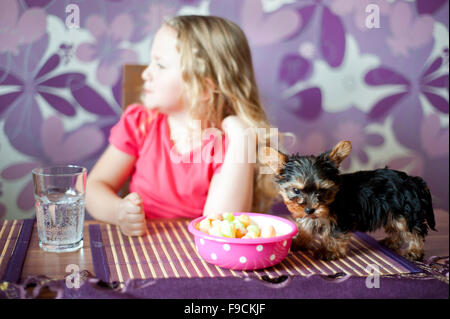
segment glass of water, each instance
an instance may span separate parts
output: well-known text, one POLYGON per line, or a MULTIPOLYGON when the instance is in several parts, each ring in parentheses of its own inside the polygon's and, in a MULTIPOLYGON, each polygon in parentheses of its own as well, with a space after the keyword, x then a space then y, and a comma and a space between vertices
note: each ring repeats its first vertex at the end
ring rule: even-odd
POLYGON ((83 247, 83 228, 85 212, 85 195, 87 171, 86 168, 72 165, 65 166, 56 166, 40 168, 36 168, 32 172, 34 188, 35 206, 39 241, 39 245, 43 250, 53 252, 70 252, 75 251, 83 247))

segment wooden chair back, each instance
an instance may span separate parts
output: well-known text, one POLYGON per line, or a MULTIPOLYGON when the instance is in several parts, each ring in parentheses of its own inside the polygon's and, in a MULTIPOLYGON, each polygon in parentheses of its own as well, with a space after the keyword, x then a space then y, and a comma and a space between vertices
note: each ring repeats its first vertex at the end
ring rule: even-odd
POLYGON ((144 82, 142 78, 142 73, 147 66, 148 65, 123 65, 122 90, 122 108, 124 111, 128 105, 135 103, 140 103, 141 100, 142 88, 144 82))
MULTIPOLYGON (((148 65, 135 65, 127 64, 123 66, 122 87, 122 110, 124 111, 130 105, 136 103, 141 103, 141 97, 143 84, 142 73, 147 66, 148 65)), ((129 177, 121 188, 119 192, 119 196, 124 197, 129 193, 129 185, 130 179, 129 177)))

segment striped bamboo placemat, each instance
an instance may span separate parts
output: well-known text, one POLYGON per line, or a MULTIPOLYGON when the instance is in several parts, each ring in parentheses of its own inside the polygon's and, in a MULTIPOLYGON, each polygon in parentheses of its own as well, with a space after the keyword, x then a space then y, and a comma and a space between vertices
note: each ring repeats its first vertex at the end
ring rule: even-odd
POLYGON ((11 282, 18 282, 19 280, 29 243, 35 219, 27 219, 23 220, 6 220, 0 221, 0 282, 6 281, 11 282))
POLYGON ((361 233, 355 233, 350 243, 350 251, 347 257, 333 261, 324 261, 315 259, 309 251, 302 251, 290 252, 284 260, 276 266, 260 270, 250 271, 240 271, 225 269, 205 262, 198 254, 196 250, 193 235, 188 232, 187 227, 190 221, 148 221, 149 234, 141 237, 132 237, 124 236, 116 226, 105 224, 89 225, 93 263, 96 276, 106 281, 125 282, 129 279, 166 278, 224 277, 268 276, 270 278, 276 278, 282 275, 299 276, 307 276, 316 274, 331 275, 343 273, 355 276, 366 276, 374 273, 374 265, 381 275, 418 272, 421 270, 400 256, 379 245, 372 237, 361 233))

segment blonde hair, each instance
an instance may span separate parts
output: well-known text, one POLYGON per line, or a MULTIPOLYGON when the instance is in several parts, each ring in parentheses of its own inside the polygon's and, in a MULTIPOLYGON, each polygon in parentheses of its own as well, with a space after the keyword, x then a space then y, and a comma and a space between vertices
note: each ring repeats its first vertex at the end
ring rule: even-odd
MULTIPOLYGON (((213 16, 175 16, 167 19, 164 24, 177 32, 177 48, 180 54, 185 97, 190 114, 195 119, 201 119, 206 128, 213 127, 220 128, 222 120, 229 115, 237 115, 250 127, 257 129, 263 128, 265 133, 258 136, 262 140, 256 141, 259 146, 270 146, 270 125, 261 102, 255 78, 251 53, 245 34, 238 25, 224 18, 213 16)), ((258 158, 255 167, 252 212, 267 212, 278 194, 277 188, 271 174, 260 174, 260 165, 258 158)), ((284 134, 277 133, 280 144, 284 134)))

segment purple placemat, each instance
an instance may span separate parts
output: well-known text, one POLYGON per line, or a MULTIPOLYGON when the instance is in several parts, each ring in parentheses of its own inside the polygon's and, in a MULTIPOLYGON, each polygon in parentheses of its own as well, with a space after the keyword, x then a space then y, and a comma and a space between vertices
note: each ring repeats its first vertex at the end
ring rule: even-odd
POLYGON ((402 257, 381 246, 378 242, 368 235, 360 233, 355 233, 350 242, 350 251, 346 257, 333 261, 324 261, 315 259, 310 251, 301 251, 291 252, 280 264, 264 269, 252 271, 239 271, 222 268, 205 262, 197 253, 193 236, 187 231, 188 221, 148 221, 149 230, 148 235, 140 237, 132 237, 124 236, 116 226, 107 224, 90 225, 89 229, 91 241, 91 247, 95 276, 107 282, 118 282, 123 283, 130 279, 189 278, 235 277, 244 278, 258 277, 277 278, 281 276, 300 276, 307 277, 314 275, 336 276, 340 274, 363 277, 373 274, 375 270, 381 275, 391 275, 421 272, 419 268, 402 257))
POLYGON ((19 280, 32 232, 35 219, 27 219, 23 220, 8 220, 0 221, 0 282, 18 282, 19 280))
MULTIPOLYGON (((270 282, 253 278, 239 278, 235 277, 219 278, 186 278, 150 279, 140 279, 128 280, 124 285, 110 284, 89 276, 82 281, 79 288, 68 286, 66 280, 53 280, 44 276, 28 277, 22 284, 4 283, 0 293, 0 299, 7 298, 11 299, 20 298, 38 298, 42 292, 47 292, 47 298, 92 299, 121 299, 140 298, 164 300, 173 299, 181 299, 188 304, 192 301, 197 304, 204 299, 265 299, 265 303, 270 300, 278 299, 321 299, 326 298, 340 299, 355 298, 360 299, 369 298, 394 299, 398 298, 427 299, 433 298, 440 299, 449 299, 448 278, 427 273, 419 273, 410 278, 395 278, 381 276, 375 285, 369 284, 372 280, 362 277, 331 278, 320 275, 307 277, 299 276, 285 278, 280 282, 270 282), (48 291, 52 292, 52 296, 48 296, 48 291)), ((299 307, 298 300, 287 308, 291 310, 299 307)), ((174 306, 170 304, 169 310, 174 306)))

